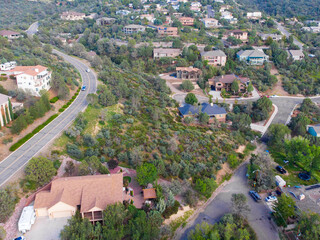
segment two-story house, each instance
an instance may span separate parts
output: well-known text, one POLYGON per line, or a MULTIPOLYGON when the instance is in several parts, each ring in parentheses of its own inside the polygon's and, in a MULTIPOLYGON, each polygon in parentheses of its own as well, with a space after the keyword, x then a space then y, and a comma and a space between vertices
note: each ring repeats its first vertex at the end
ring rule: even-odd
POLYGON ((228 32, 227 31, 226 38, 229 37, 233 37, 240 40, 245 41, 249 40, 248 39, 248 32, 240 30, 233 30, 228 32))
POLYGON ((146 27, 140 25, 130 24, 132 25, 128 25, 123 28, 123 32, 126 34, 131 34, 135 33, 144 32, 146 27))
POLYGON ((7 71, 11 70, 15 68, 17 64, 15 61, 11 61, 9 62, 5 62, 7 63, 0 64, 0 70, 3 71, 7 71))
POLYGON ((213 18, 204 18, 200 20, 204 23, 206 29, 207 28, 215 28, 220 27, 218 20, 213 18))
POLYGON ((227 60, 227 56, 226 55, 223 51, 219 50, 215 50, 211 51, 201 52, 201 55, 203 60, 207 60, 209 65, 220 66, 225 66, 227 60))
POLYGON ((199 80, 200 77, 202 72, 200 69, 192 67, 176 67, 176 75, 178 79, 198 80, 199 80))
POLYGON ((171 27, 159 26, 157 29, 158 34, 161 35, 174 36, 178 36, 178 28, 176 27, 171 27))
POLYGON ((184 26, 193 26, 194 24, 194 18, 188 17, 180 17, 179 20, 182 24, 184 26))
POLYGON ((23 90, 26 91, 30 91, 31 94, 35 96, 40 96, 40 91, 43 90, 49 90, 51 86, 50 87, 51 75, 51 71, 48 70, 48 68, 40 65, 36 65, 38 66, 18 66, 14 68, 14 69, 10 71, 16 76, 17 84, 18 88, 23 90))
POLYGON ((243 50, 239 51, 236 55, 239 60, 241 61, 245 61, 247 64, 252 65, 263 65, 265 61, 267 61, 269 60, 269 56, 264 53, 263 50, 259 49, 257 50, 243 50))
POLYGON ((68 12, 63 12, 60 17, 61 17, 62 20, 67 20, 74 21, 83 20, 85 17, 85 13, 74 12, 72 11, 66 11, 68 12))
POLYGON ((164 57, 169 57, 173 58, 177 57, 181 54, 181 50, 180 49, 168 48, 155 48, 153 51, 153 57, 154 59, 158 59, 164 57))
POLYGON ((216 91, 220 91, 223 89, 224 89, 228 92, 232 91, 231 90, 231 86, 234 81, 238 81, 239 83, 239 91, 241 92, 245 92, 247 84, 249 84, 250 81, 249 78, 241 77, 237 76, 234 74, 230 74, 226 75, 223 75, 212 78, 208 80, 209 83, 212 88, 213 86, 216 91))

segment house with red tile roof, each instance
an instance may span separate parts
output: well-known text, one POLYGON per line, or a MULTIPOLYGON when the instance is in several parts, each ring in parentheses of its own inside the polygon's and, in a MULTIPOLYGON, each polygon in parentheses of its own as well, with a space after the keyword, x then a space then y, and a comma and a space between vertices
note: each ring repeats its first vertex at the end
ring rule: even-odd
POLYGON ((16 76, 17 84, 18 88, 29 92, 33 95, 36 96, 40 96, 40 91, 43 90, 49 90, 51 86, 50 87, 51 75, 51 71, 48 70, 48 68, 40 65, 36 65, 38 66, 18 66, 11 70, 10 73, 16 76))
POLYGON ((0 32, 0 36, 8 38, 10 40, 16 39, 20 37, 21 36, 20 33, 14 31, 8 30, 1 30, 0 32))

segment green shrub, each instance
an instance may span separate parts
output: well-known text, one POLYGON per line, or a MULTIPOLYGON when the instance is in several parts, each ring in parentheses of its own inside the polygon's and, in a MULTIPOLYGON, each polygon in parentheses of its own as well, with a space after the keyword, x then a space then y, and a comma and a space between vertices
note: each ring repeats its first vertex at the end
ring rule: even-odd
POLYGON ((66 109, 65 108, 61 108, 57 111, 62 112, 66 109))
POLYGON ((59 97, 57 95, 55 98, 54 96, 51 100, 50 98, 50 103, 54 103, 58 101, 59 99, 59 97))
POLYGON ((8 149, 11 151, 15 151, 17 149, 31 138, 42 129, 51 122, 57 117, 58 117, 58 114, 54 114, 46 121, 42 124, 40 125, 36 128, 30 133, 26 135, 26 136, 22 138, 14 144, 8 149))
POLYGON ((179 209, 180 205, 180 203, 176 200, 175 199, 174 205, 171 207, 167 207, 163 213, 162 212, 163 217, 167 219, 172 215, 177 213, 179 209))

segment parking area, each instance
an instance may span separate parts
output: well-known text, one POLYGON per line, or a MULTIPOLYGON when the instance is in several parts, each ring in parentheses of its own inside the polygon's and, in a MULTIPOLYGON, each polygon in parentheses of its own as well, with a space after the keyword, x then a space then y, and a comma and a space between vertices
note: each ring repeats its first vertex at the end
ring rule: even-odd
POLYGON ((37 217, 36 221, 32 227, 30 231, 25 234, 26 239, 39 240, 44 240, 42 239, 50 240, 54 240, 59 239, 60 232, 63 228, 65 224, 66 225, 69 218, 60 218, 50 219, 47 217, 37 217))

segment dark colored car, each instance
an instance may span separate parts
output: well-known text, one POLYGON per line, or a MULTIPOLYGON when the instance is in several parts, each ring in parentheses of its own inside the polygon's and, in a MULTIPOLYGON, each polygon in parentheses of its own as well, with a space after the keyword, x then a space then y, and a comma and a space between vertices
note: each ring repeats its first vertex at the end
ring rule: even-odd
POLYGON ((276 168, 276 170, 282 174, 284 174, 288 172, 281 166, 279 164, 276 168))
POLYGON ((309 181, 311 179, 311 175, 308 173, 304 173, 302 172, 298 174, 298 177, 303 180, 305 181, 309 181))
POLYGON ((257 202, 262 200, 261 196, 256 192, 254 191, 249 191, 249 195, 257 202))

